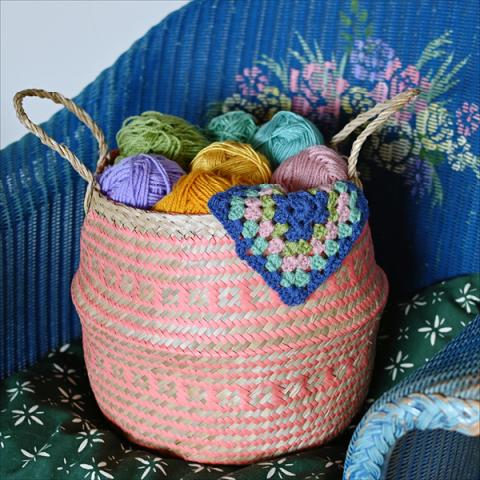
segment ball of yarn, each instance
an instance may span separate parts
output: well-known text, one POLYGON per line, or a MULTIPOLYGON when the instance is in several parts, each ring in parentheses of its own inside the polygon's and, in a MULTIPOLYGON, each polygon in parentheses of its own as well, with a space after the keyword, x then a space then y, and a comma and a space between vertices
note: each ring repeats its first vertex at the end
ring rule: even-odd
POLYGON ((205 214, 209 213, 208 204, 209 199, 215 194, 226 190, 239 182, 232 177, 221 177, 211 172, 201 171, 193 171, 188 174, 183 176, 176 184, 171 192, 153 206, 153 210, 166 213, 189 214, 205 214))
POLYGON ((177 162, 185 169, 196 154, 210 142, 194 125, 179 117, 152 111, 147 111, 138 116, 133 116, 124 120, 122 127, 117 134, 116 139, 122 157, 135 155, 141 153, 154 153, 163 155, 177 162))
POLYGON ((337 180, 348 180, 347 165, 345 161, 340 155, 330 148, 323 145, 317 145, 308 148, 284 161, 275 171, 272 177, 272 183, 276 183, 282 186, 288 191, 306 190, 312 188, 318 188, 326 190, 330 189, 337 180))
POLYGON ((170 192, 173 186, 185 172, 177 163, 159 155, 149 154, 141 154, 125 158, 117 164, 106 169, 97 179, 102 192, 111 199, 136 208, 149 209, 160 199, 170 192))
POLYGON ((207 133, 216 141, 224 141, 228 140, 235 141, 242 143, 250 143, 254 135, 258 128, 252 115, 243 111, 231 111, 213 118, 209 123, 207 127, 207 133))
POLYGON ((220 176, 230 177, 231 176, 236 177, 239 183, 254 184, 269 183, 271 176, 271 169, 267 158, 263 155, 257 152, 249 145, 236 142, 215 142, 206 147, 198 153, 191 163, 191 167, 192 171, 201 170, 210 172, 220 176))
POLYGON ((316 126, 308 120, 292 112, 284 111, 280 111, 274 115, 272 119, 259 128, 253 138, 252 145, 255 149, 260 151, 270 159, 272 165, 277 166, 290 157, 313 145, 324 144, 323 136, 316 126))

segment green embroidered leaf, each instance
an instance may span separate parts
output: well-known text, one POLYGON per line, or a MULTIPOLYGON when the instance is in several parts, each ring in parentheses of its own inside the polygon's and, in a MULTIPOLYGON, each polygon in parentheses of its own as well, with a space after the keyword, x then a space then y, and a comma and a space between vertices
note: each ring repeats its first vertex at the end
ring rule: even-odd
POLYGON ((343 25, 348 27, 351 26, 352 22, 351 18, 350 18, 344 13, 340 11, 340 21, 343 25))
POLYGON ((262 53, 261 59, 256 62, 257 64, 262 65, 268 68, 272 73, 276 75, 281 82, 283 87, 287 87, 288 83, 288 70, 286 66, 284 61, 280 63, 277 62, 272 58, 262 53))
POLYGON ((354 37, 350 34, 343 32, 340 33, 340 34, 342 38, 348 42, 351 42, 353 38, 354 37))
POLYGON ((373 32, 373 24, 370 24, 366 27, 365 31, 365 35, 367 38, 371 36, 372 36, 373 32))
POLYGON ((368 18, 368 14, 367 10, 362 10, 358 16, 359 17, 357 17, 360 22, 366 22, 367 18, 368 18))
POLYGON ((443 162, 446 158, 446 153, 438 150, 429 150, 422 147, 421 151, 420 152, 420 157, 421 159, 429 162, 432 166, 436 166, 443 162))
POLYGON ((432 207, 439 206, 441 206, 443 202, 443 190, 440 179, 437 173, 435 168, 433 168, 432 184, 433 192, 433 198, 432 207))
POLYGON ((359 8, 359 5, 358 0, 352 0, 351 3, 351 10, 353 13, 357 13, 359 8))
POLYGON ((430 42, 424 50, 421 55, 416 65, 417 70, 419 70, 427 63, 436 58, 446 55, 448 52, 441 47, 448 45, 450 45, 454 42, 450 39, 451 31, 447 31, 447 32, 435 39, 430 42))
POLYGON ((456 65, 447 73, 449 67, 453 59, 453 54, 450 54, 431 81, 431 87, 429 93, 429 99, 432 100, 445 93, 461 82, 458 79, 454 80, 455 75, 464 67, 470 58, 470 56, 466 57, 456 65))

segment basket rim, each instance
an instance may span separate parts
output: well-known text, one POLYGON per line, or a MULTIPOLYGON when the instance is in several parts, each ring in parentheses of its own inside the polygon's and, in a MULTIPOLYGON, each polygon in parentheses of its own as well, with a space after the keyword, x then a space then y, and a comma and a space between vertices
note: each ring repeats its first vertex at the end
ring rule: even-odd
POLYGON ((115 224, 116 226, 140 233, 187 238, 197 237, 206 238, 224 238, 228 236, 222 224, 211 214, 181 214, 160 212, 152 210, 145 210, 129 206, 112 200, 105 196, 100 190, 97 182, 95 181, 90 206, 87 216, 93 213, 98 215, 115 224))

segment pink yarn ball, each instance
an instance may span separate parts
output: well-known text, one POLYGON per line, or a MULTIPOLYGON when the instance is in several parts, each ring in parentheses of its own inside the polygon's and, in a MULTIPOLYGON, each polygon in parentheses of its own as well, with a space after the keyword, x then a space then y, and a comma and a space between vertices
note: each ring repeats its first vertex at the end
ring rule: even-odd
POLYGON ((318 188, 324 190, 330 190, 334 183, 339 180, 348 180, 347 165, 344 159, 337 153, 333 150, 323 145, 316 145, 310 147, 291 157, 284 161, 274 172, 272 178, 272 183, 279 184, 290 192, 314 188, 318 188))

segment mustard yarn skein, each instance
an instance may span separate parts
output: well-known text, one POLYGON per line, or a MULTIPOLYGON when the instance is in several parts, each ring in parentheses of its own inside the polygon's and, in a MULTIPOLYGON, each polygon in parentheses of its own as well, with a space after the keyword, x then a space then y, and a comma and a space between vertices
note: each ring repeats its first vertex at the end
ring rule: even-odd
POLYGON ((181 177, 174 186, 171 192, 164 197, 153 206, 153 210, 166 213, 187 214, 209 214, 208 202, 211 197, 217 193, 222 192, 239 183, 234 177, 222 177, 211 172, 197 170, 181 177))
POLYGON ((272 174, 271 168, 267 157, 262 154, 255 151, 249 144, 227 141, 225 142, 214 142, 200 151, 191 162, 191 170, 196 171, 201 170, 210 172, 220 176, 229 177, 235 177, 239 183, 250 184, 260 184, 269 182, 272 174))

